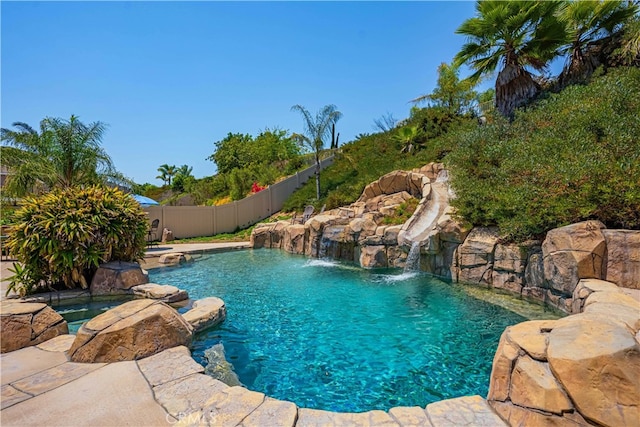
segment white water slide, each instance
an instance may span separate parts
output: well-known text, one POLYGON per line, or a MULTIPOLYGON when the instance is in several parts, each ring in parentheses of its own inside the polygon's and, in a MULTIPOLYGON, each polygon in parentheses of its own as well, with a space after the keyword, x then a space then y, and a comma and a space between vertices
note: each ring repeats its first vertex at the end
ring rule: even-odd
POLYGON ((423 246, 429 238, 430 234, 436 231, 436 226, 437 222, 449 205, 449 196, 448 175, 446 170, 443 170, 438 176, 435 182, 431 183, 431 190, 429 195, 426 200, 422 200, 420 204, 413 215, 399 234, 398 239, 400 245, 409 246, 416 244, 423 246))

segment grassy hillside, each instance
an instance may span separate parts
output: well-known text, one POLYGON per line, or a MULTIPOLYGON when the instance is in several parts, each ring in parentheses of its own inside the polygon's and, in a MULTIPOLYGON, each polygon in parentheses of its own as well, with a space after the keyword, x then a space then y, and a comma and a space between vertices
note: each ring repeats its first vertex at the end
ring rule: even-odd
POLYGON ((354 141, 344 144, 336 154, 336 159, 333 165, 321 173, 322 198, 315 201, 315 183, 311 180, 289 198, 285 204, 284 210, 301 210, 306 204, 313 204, 317 208, 326 204, 326 208, 330 209, 352 203, 359 197, 366 185, 387 173, 399 169, 406 170, 420 167, 431 161, 440 161, 448 151, 448 147, 443 145, 444 140, 437 138, 429 138, 425 135, 442 135, 450 128, 461 129, 476 127, 476 120, 469 118, 454 118, 438 110, 429 112, 425 109, 416 109, 404 126, 419 126, 426 129, 417 143, 421 148, 411 153, 402 153, 402 144, 394 136, 399 133, 399 128, 385 132, 361 136, 354 141))
MULTIPOLYGON (((309 182, 287 201, 285 210, 299 209, 308 203, 331 208, 355 201, 366 184, 395 169, 409 169, 421 166, 431 161, 444 161, 453 173, 452 184, 458 196, 455 205, 463 218, 476 225, 499 225, 506 240, 518 241, 543 235, 549 229, 585 219, 599 219, 612 228, 640 229, 640 68, 621 68, 612 70, 607 75, 594 77, 589 85, 570 86, 559 94, 546 94, 538 102, 517 114, 512 122, 496 117, 491 118, 488 125, 480 126, 472 119, 457 119, 435 132, 421 144, 422 148, 414 154, 401 153, 402 146, 393 136, 398 130, 361 137, 343 146, 334 165, 323 172, 321 180, 323 195, 320 201, 315 201, 313 182, 309 182)), ((409 119, 406 127, 420 121, 438 125, 432 114, 425 115, 423 111, 409 119)))

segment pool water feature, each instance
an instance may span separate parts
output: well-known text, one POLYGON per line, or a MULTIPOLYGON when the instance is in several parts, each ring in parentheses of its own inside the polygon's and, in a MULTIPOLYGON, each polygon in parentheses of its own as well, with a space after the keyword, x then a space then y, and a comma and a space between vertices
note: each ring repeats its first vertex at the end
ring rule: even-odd
POLYGON ((177 267, 150 270, 150 281, 157 283, 170 284, 186 290, 193 300, 216 295, 226 302, 228 319, 219 326, 197 335, 193 347, 193 357, 205 366, 204 351, 216 344, 223 343, 226 354, 244 386, 278 399, 291 401, 302 407, 344 412, 357 412, 401 406, 423 406, 438 400, 472 394, 487 395, 492 360, 501 334, 506 327, 526 320, 523 316, 471 296, 463 286, 443 282, 423 273, 396 270, 374 271, 339 262, 309 259, 272 250, 252 250, 217 254, 198 262, 177 267))

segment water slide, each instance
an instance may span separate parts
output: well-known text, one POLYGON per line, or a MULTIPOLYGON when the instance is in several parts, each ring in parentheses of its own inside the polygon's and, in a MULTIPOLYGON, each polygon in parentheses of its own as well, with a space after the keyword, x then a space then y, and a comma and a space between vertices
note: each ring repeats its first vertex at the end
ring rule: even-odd
POLYGON ((449 205, 449 196, 450 198, 447 170, 440 172, 435 182, 431 182, 431 191, 427 197, 423 199, 413 215, 405 225, 399 234, 398 239, 398 243, 403 246, 411 246, 415 243, 424 246, 432 232, 436 232, 436 226, 437 222, 449 205))

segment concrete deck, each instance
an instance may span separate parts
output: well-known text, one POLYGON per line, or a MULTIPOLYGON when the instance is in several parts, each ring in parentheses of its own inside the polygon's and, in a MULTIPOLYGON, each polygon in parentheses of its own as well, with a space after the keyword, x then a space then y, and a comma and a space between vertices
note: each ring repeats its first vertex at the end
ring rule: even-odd
POLYGON ((1 381, 0 420, 3 426, 165 426, 177 425, 232 426, 353 426, 506 426, 481 396, 469 396, 433 403, 424 407, 398 407, 385 411, 377 410, 361 413, 336 413, 320 410, 299 408, 291 402, 280 401, 242 387, 230 387, 204 374, 204 368, 192 359, 187 347, 175 347, 141 360, 110 363, 83 364, 68 361, 66 353, 75 337, 71 335, 63 335, 34 347, 23 348, 0 356, 1 381))

